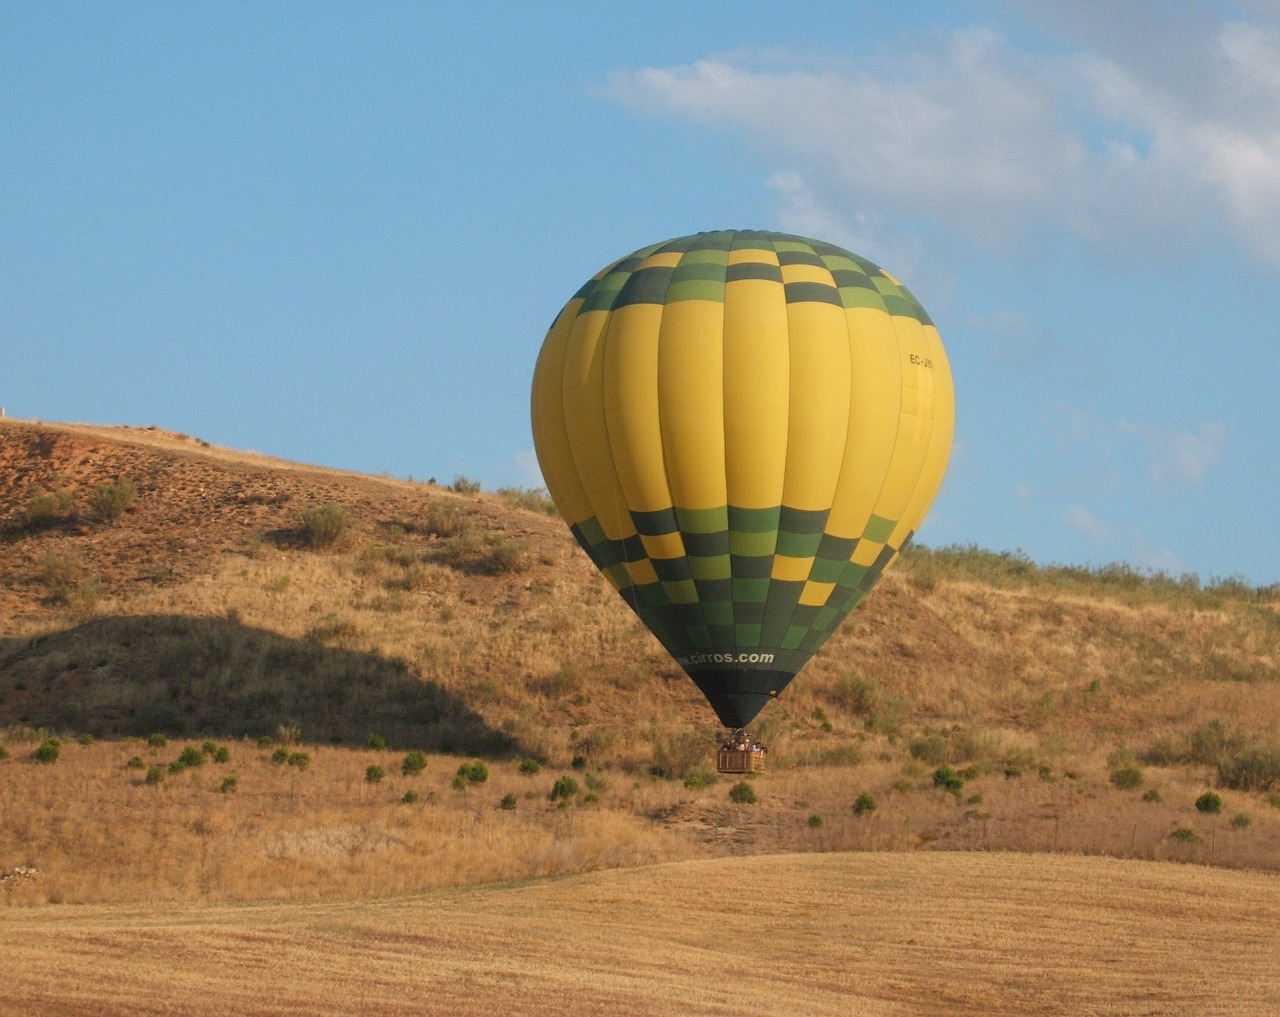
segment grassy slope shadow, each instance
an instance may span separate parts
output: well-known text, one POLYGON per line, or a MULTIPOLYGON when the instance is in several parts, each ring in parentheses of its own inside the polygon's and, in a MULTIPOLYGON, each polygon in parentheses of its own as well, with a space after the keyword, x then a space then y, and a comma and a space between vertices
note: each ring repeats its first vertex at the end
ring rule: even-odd
POLYGON ((307 742, 364 745, 370 732, 382 734, 389 746, 497 757, 516 755, 520 747, 507 735, 489 727, 454 694, 417 675, 399 660, 282 636, 227 619, 175 616, 104 617, 37 638, 0 640, 0 726, 47 727, 67 734, 87 732, 101 738, 160 733, 176 736, 242 737, 275 734, 281 724, 296 725, 307 742))

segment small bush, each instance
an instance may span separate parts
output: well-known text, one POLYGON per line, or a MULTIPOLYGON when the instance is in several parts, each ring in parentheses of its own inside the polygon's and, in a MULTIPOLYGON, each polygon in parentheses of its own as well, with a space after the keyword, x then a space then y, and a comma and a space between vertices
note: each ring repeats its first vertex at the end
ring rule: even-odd
POLYGON ((1180 827, 1169 833, 1169 839, 1182 843, 1194 843, 1199 841, 1199 837, 1194 830, 1184 827, 1180 827))
POLYGON ((1219 814, 1222 809, 1222 800, 1220 796, 1214 792, 1209 791, 1200 795, 1195 801, 1195 808, 1200 812, 1206 814, 1219 814))
POLYGON ((145 784, 152 786, 159 785, 164 779, 164 772, 158 765, 149 767, 145 776, 145 784))
POLYGON ((517 768, 519 773, 523 775, 530 776, 538 774, 541 769, 541 765, 536 759, 530 758, 521 759, 517 768))
POLYGON ((577 795, 580 789, 577 781, 571 776, 562 774, 554 783, 549 796, 552 801, 561 800, 567 800, 577 795))
POLYGON ((34 750, 33 755, 34 759, 39 763, 46 764, 51 764, 56 762, 60 754, 60 742, 56 739, 48 739, 43 742, 34 750))
POLYGON ((217 746, 214 741, 206 739, 201 746, 201 751, 207 756, 214 756, 217 750, 217 746))
POLYGON ((365 773, 365 782, 375 786, 385 778, 385 770, 382 766, 374 764, 367 767, 365 773))
POLYGON ((68 490, 37 494, 30 498, 22 514, 22 525, 28 529, 37 529, 49 526, 66 519, 71 512, 73 499, 72 492, 68 490))
POLYGON ((1006 779, 1014 779, 1022 777, 1022 771, 1020 767, 1016 765, 1009 765, 1005 767, 1003 772, 1006 779))
POLYGON ((81 734, 77 740, 80 745, 87 747, 94 744, 94 738, 92 734, 86 732, 86 733, 81 734))
POLYGON ((489 774, 487 765, 481 760, 475 760, 460 765, 457 771, 457 775, 472 784, 482 784, 487 781, 489 774))
POLYGON ((1163 800, 1161 792, 1157 788, 1152 788, 1143 793, 1142 798, 1143 802, 1155 803, 1159 803, 1163 800))
POLYGON ((169 764, 168 769, 171 774, 178 774, 184 772, 187 768, 187 764, 181 759, 176 759, 169 764))
POLYGON ((557 514, 557 510, 547 491, 543 488, 529 489, 514 487, 504 487, 497 490, 497 494, 512 507, 521 508, 553 516, 557 514))
POLYGON ((507 811, 516 810, 518 801, 515 794, 510 792, 505 794, 500 803, 500 808, 507 811))
POLYGON ((467 495, 478 494, 481 490, 481 483, 477 481, 460 474, 455 477, 453 482, 449 487, 456 493, 467 495))
POLYGON ((290 755, 287 748, 280 746, 273 751, 271 758, 272 763, 279 765, 285 764, 288 760, 290 755))
POLYGON ((198 767, 203 765, 205 761, 205 754, 198 748, 194 746, 187 746, 183 750, 178 759, 185 767, 198 767))
POLYGON ((441 499, 430 502, 427 507, 423 527, 428 534, 446 538, 455 536, 463 532, 467 526, 466 518, 458 502, 452 499, 441 499))
POLYGON ((216 763, 223 764, 230 762, 230 753, 228 747, 224 746, 218 746, 213 753, 213 758, 216 763))
POLYGON ((755 804, 757 801, 756 793, 750 783, 744 780, 732 786, 729 791, 728 796, 730 800, 736 804, 755 804))
POLYGON ((289 766, 302 770, 308 769, 311 759, 310 755, 305 752, 299 751, 297 752, 289 753, 286 761, 289 766))
POLYGON ((156 749, 167 747, 168 741, 166 736, 161 733, 154 733, 148 737, 148 744, 151 748, 156 749))
POLYGON ((1137 765, 1121 766, 1110 773, 1110 781, 1118 790, 1133 790, 1141 786, 1144 780, 1143 771, 1137 765))
POLYGON ((226 776, 221 783, 220 788, 220 792, 224 794, 232 792, 237 788, 238 780, 234 773, 226 776))
POLYGON ((702 766, 693 768, 686 773, 684 780, 684 786, 689 789, 697 790, 708 787, 716 782, 718 778, 716 772, 708 767, 702 766))
POLYGON ((822 816, 815 813, 808 816, 807 824, 810 829, 816 829, 820 828, 825 824, 822 816))
POLYGON ((292 745, 300 743, 302 735, 300 726, 293 724, 281 724, 277 726, 276 739, 282 745, 292 745))
POLYGON ((403 804, 416 804, 420 799, 420 793, 414 790, 407 790, 404 794, 402 800, 403 804))
POLYGON ((877 807, 876 799, 869 793, 862 793, 857 798, 853 804, 852 810, 856 816, 866 815, 876 811, 877 807))
POLYGON ((2 745, 0 745, 0 761, 9 758, 9 753, 7 749, 2 745))
POLYGON ((274 739, 268 735, 262 735, 257 741, 257 746, 261 749, 270 748, 274 743, 274 739))
POLYGON ((369 749, 381 751, 386 749, 386 740, 381 734, 375 733, 369 733, 366 744, 369 749))
POLYGON ((964 777, 949 765, 942 765, 935 770, 932 777, 933 786, 958 796, 964 785, 964 777))
POLYGON ((1219 784, 1224 787, 1246 791, 1271 791, 1280 788, 1280 746, 1270 746, 1243 751, 1231 757, 1219 761, 1217 765, 1219 784))
POLYGON ((329 503, 324 505, 312 505, 303 509, 301 517, 301 531, 304 542, 312 549, 321 549, 330 547, 335 544, 345 531, 348 520, 347 513, 344 507, 336 503, 329 503))
POLYGON ((39 559, 40 575, 53 602, 60 604, 66 604, 70 602, 81 581, 83 563, 79 554, 74 549, 50 549, 42 553, 39 559))
POLYGON ((403 776, 415 776, 420 774, 427 768, 427 758, 423 752, 415 750, 408 753, 403 757, 401 768, 403 776))
POLYGON ((88 505, 91 516, 101 523, 111 523, 119 519, 127 509, 131 507, 135 501, 138 493, 135 483, 130 478, 123 478, 112 484, 99 486, 92 489, 88 496, 88 505))
POLYGON ((948 750, 947 742, 941 735, 934 733, 913 739, 909 747, 912 758, 918 759, 931 765, 938 766, 946 762, 948 750))
POLYGON ((1250 813, 1246 812, 1241 812, 1232 817, 1231 824, 1233 828, 1240 829, 1247 828, 1252 822, 1252 817, 1250 813))

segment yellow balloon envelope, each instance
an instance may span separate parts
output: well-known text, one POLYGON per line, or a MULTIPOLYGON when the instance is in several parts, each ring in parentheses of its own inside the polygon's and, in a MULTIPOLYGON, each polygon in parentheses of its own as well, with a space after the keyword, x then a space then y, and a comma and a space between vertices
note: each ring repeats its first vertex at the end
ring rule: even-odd
POLYGON ((834 245, 797 236, 761 231, 717 231, 685 237, 641 249, 598 273, 575 294, 553 323, 537 360, 532 391, 533 434, 546 485, 579 544, 703 692, 726 727, 742 728, 788 683, 888 567, 922 521, 942 482, 955 428, 951 373, 937 330, 912 293, 876 265, 834 245))

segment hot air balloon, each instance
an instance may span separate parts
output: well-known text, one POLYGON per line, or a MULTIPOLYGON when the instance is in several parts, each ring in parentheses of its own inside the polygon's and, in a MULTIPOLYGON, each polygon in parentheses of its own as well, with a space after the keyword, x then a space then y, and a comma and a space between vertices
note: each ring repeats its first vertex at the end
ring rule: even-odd
POLYGON ((532 387, 532 423, 537 456, 550 494, 584 551, 699 688, 725 726, 739 733, 784 688, 889 567, 920 524, 940 487, 955 430, 951 373, 937 330, 914 295, 880 267, 833 244, 777 232, 733 230, 699 233, 643 248, 602 270, 578 290, 555 319, 538 356, 532 387))

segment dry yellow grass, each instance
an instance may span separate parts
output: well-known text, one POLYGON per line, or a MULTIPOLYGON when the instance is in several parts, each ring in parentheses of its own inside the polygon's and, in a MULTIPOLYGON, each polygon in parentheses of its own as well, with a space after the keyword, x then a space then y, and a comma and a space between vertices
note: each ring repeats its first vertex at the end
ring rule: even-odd
POLYGON ((937 848, 1081 852, 1280 869, 1280 789, 1222 789, 1223 813, 1202 816, 1192 802, 1219 781, 1212 754, 1187 755, 1192 737, 1212 728, 1238 745, 1280 746, 1280 619, 1274 599, 1101 581, 1086 574, 1055 584, 1013 565, 1011 579, 909 558, 880 585, 753 728, 770 746, 770 772, 757 783, 761 803, 743 810, 727 803, 727 783, 686 789, 679 777, 710 763, 717 731, 709 707, 573 544, 561 521, 485 494, 463 496, 438 486, 283 463, 151 429, 0 423, 0 741, 13 755, 0 763, 0 872, 33 863, 41 879, 0 891, 4 903, 250 898, 389 892, 725 853, 937 848), (178 746, 210 738, 232 747, 239 790, 219 795, 213 766, 148 789, 123 762, 146 749, 135 738, 162 729, 178 746), (23 512, 39 492, 66 491, 80 507, 94 487, 127 476, 138 486, 136 503, 112 526, 79 514, 30 527, 23 512), (369 732, 380 732, 397 752, 420 748, 433 756, 419 807, 398 802, 407 785, 389 779, 376 801, 362 781, 369 732), (350 526, 335 548, 315 552, 298 539, 301 507, 342 504, 350 526), (266 763, 255 738, 297 724, 314 765, 300 776, 266 763), (575 761, 607 783, 596 803, 553 809, 546 791, 575 761), (41 562, 67 553, 96 596, 58 601, 41 562), (464 802, 448 785, 456 765, 474 754, 489 759, 494 779, 464 802), (1109 782, 1109 760, 1127 750, 1145 770, 1141 788, 1121 792, 1109 782), (48 768, 30 760, 43 727, 63 737, 63 758, 48 768), (969 775, 958 796, 934 790, 931 773, 942 761, 969 775), (515 775, 515 760, 530 755, 545 765, 536 785, 515 775), (854 817, 851 804, 864 792, 877 798, 875 815, 854 817), (518 544, 525 550, 505 565, 484 554, 518 544), (503 793, 522 796, 514 817, 496 808, 503 793), (578 825, 571 844, 564 839, 566 814, 578 825), (652 765, 678 779, 651 780, 652 765))
POLYGON ((576 1017, 608 1015, 922 1015, 992 1017, 1031 1015, 1262 1017, 1280 1012, 1280 972, 1275 963, 1280 913, 1280 878, 1190 866, 1057 856, 958 853, 945 855, 857 853, 686 862, 526 884, 376 899, 274 904, 58 907, 0 912, 0 1012, 63 1017, 114 1015, 446 1014, 461 1017, 499 1013, 576 1017))

